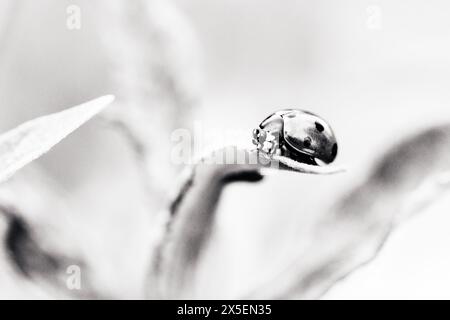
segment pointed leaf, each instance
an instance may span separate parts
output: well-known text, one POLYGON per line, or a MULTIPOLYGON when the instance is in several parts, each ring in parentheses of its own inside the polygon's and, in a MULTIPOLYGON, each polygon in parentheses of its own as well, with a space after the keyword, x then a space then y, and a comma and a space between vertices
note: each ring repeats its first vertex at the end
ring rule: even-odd
POLYGON ((114 96, 108 95, 93 100, 60 112, 38 118, 25 123, 0 136, 0 182, 3 182, 21 168, 44 154, 63 139, 99 112, 114 100, 114 96))

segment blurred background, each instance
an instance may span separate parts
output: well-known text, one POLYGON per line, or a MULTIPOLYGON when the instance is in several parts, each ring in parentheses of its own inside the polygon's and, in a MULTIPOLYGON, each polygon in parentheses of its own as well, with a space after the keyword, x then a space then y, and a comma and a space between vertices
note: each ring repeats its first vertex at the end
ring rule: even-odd
MULTIPOLYGON (((309 224, 303 217, 314 217, 314 211, 326 209, 361 179, 385 149, 417 129, 450 119, 450 18, 450 4, 444 0, 418 1, 322 1, 217 0, 213 2, 192 0, 156 1, 110 1, 22 0, 2 2, 0 10, 0 128, 5 131, 26 120, 71 106, 106 93, 116 94, 117 102, 104 116, 79 130, 36 163, 64 192, 64 200, 74 213, 71 219, 77 235, 76 243, 94 258, 91 262, 102 285, 127 297, 141 297, 157 215, 170 199, 180 167, 171 163, 172 131, 178 128, 201 127, 202 146, 206 148, 228 144, 250 145, 251 130, 276 109, 293 107, 307 109, 324 117, 334 129, 339 143, 338 164, 347 166, 348 173, 331 177, 310 176, 280 173, 271 175, 258 185, 237 184, 229 187, 221 200, 214 235, 202 263, 197 295, 202 298, 235 297, 255 286, 295 255, 299 235, 309 224), (74 12, 66 9, 74 5, 80 9, 81 28, 67 23, 74 12)), ((450 298, 448 211, 450 200, 443 200, 398 229, 374 262, 356 272, 333 288, 324 298, 450 298)))

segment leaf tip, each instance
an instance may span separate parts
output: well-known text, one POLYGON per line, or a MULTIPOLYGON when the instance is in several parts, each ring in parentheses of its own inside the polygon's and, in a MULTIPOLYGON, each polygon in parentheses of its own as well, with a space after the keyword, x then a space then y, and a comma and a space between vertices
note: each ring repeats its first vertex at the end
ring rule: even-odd
POLYGON ((96 99, 95 99, 98 103, 98 104, 103 106, 104 107, 108 106, 110 104, 115 100, 115 96, 111 94, 109 94, 100 97, 96 99))

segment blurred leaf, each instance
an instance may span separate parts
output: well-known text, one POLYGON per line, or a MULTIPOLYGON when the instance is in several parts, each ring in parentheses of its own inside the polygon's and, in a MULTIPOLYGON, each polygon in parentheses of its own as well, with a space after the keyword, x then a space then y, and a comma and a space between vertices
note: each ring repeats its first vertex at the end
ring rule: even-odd
POLYGON ((6 182, 0 185, 0 241, 2 245, 0 249, 0 298, 48 298, 52 299, 73 298, 94 298, 107 295, 99 292, 104 292, 93 274, 90 261, 92 254, 80 244, 80 236, 82 232, 77 226, 74 213, 65 202, 67 196, 56 182, 49 178, 47 174, 35 166, 30 165, 19 172, 6 182), (67 283, 71 275, 68 271, 72 265, 81 269, 81 288, 77 290, 71 290, 67 283))
POLYGON ((114 96, 104 96, 91 101, 60 112, 35 119, 25 123, 12 130, 5 133, 0 136, 0 182, 3 182, 21 168, 44 154, 68 135, 94 116, 114 100, 114 96))
POLYGON ((302 244, 301 249, 290 265, 276 273, 273 278, 266 280, 266 284, 250 292, 246 297, 257 298, 318 298, 340 280, 358 268, 374 259, 391 233, 394 227, 410 216, 421 211, 449 189, 450 155, 448 151, 450 144, 450 126, 437 126, 405 139, 383 154, 367 178, 336 203, 331 211, 316 212, 316 225, 307 233, 302 234, 298 241, 302 244))
POLYGON ((170 137, 173 130, 187 126, 200 96, 199 48, 196 35, 189 21, 177 6, 169 1, 153 1, 137 0, 132 3, 121 1, 108 2, 106 6, 102 6, 102 19, 98 19, 100 28, 103 32, 102 43, 110 54, 107 59, 110 66, 111 78, 117 98, 116 106, 107 111, 103 116, 127 138, 137 157, 142 173, 143 182, 149 190, 149 198, 154 202, 160 202, 174 179, 177 169, 170 159, 171 144, 170 137), (167 137, 167 141, 162 141, 162 137, 167 137))

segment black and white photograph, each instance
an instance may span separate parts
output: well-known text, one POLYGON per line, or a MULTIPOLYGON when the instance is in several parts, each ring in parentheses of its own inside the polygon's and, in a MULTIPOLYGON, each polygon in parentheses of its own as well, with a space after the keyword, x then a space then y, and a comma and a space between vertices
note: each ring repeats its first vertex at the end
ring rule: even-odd
POLYGON ((277 314, 277 300, 450 300, 450 1, 346 0, 282 0, 0 0, 0 300, 143 300, 175 302, 169 313, 179 319, 245 316, 269 317, 277 314))

